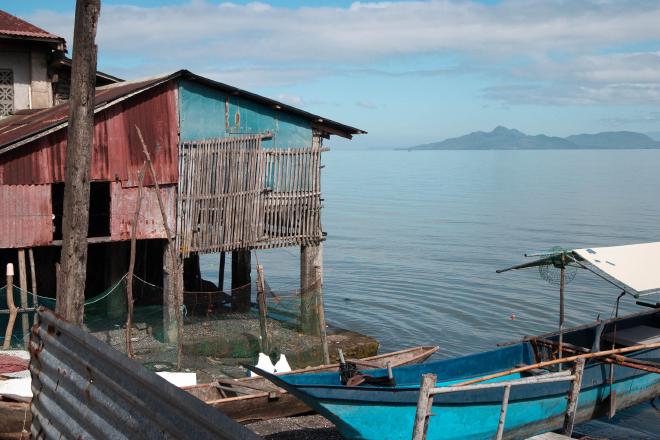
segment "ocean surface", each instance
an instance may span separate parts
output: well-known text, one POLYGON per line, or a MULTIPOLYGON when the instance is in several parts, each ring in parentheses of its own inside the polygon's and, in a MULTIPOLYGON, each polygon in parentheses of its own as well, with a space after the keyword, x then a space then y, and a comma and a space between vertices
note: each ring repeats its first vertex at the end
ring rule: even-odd
MULTIPOLYGON (((525 252, 542 251, 557 246, 568 248, 616 245, 660 240, 660 150, 502 151, 381 151, 331 151, 325 154, 322 187, 324 196, 323 225, 326 232, 324 292, 328 324, 371 335, 381 341, 381 350, 388 351, 415 345, 440 345, 440 358, 494 348, 496 343, 557 329, 558 322, 558 287, 543 280, 537 268, 496 274, 495 270, 526 261, 525 252)), ((566 289, 566 319, 568 327, 612 315, 619 290, 586 271, 579 271, 566 289)), ((260 251, 258 257, 265 270, 267 281, 276 291, 296 288, 299 283, 299 249, 260 251)), ((621 426, 635 429, 637 437, 626 431, 620 438, 660 438, 660 411, 650 403, 620 413, 615 421, 621 426)), ((217 277, 217 256, 203 257, 203 275, 214 282, 217 277)), ((628 296, 621 303, 621 314, 641 309, 628 296)))

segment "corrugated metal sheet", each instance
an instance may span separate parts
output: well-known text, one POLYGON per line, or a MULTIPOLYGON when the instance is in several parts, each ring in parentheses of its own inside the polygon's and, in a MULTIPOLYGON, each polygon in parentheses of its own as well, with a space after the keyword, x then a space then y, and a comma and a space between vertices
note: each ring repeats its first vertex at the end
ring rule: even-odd
POLYGON ((56 317, 53 313, 42 308, 39 312, 39 321, 33 328, 30 344, 33 399, 31 409, 33 415, 31 432, 34 439, 184 439, 259 439, 255 434, 186 392, 179 389, 84 331, 56 317))
MULTIPOLYGON (((95 119, 94 141, 91 164, 91 179, 98 181, 123 181, 125 186, 132 186, 136 184, 137 175, 144 162, 144 156, 135 126, 140 127, 154 163, 159 182, 165 184, 176 183, 178 178, 178 119, 176 101, 176 84, 172 82, 158 85, 143 93, 97 112, 95 119)), ((40 184, 64 181, 65 154, 67 141, 67 131, 65 127, 0 156, 0 184, 40 184)), ((28 119, 35 116, 42 116, 41 123, 50 120, 40 113, 14 117, 28 119)), ((151 178, 148 174, 145 179, 145 185, 152 184, 151 178)), ((60 109, 58 111, 66 110, 62 105, 48 110, 60 109)), ((41 122, 32 120, 30 127, 41 122)), ((54 112, 51 116, 55 117, 60 113, 54 112)), ((3 135, 8 135, 12 131, 5 131, 3 135)))
MULTIPOLYGON (((121 183, 115 182, 111 184, 111 236, 113 240, 127 240, 131 238, 132 223, 137 201, 138 187, 122 188, 121 183)), ((155 187, 144 187, 143 196, 138 219, 137 238, 143 239, 166 238, 162 217, 159 207, 155 187)), ((168 220, 168 225, 171 231, 175 231, 176 199, 176 185, 161 186, 161 192, 168 220)))
POLYGON ((47 245, 51 243, 53 238, 53 230, 51 192, 50 185, 18 185, 12 186, 0 185, 0 248, 18 248, 47 245))

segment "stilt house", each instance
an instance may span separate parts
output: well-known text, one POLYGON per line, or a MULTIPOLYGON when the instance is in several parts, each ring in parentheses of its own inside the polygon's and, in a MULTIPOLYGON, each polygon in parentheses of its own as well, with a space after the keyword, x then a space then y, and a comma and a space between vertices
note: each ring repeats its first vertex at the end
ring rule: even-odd
MULTIPOLYGON (((112 84, 96 89, 94 137, 91 166, 91 192, 87 294, 99 293, 128 270, 128 244, 138 193, 138 176, 145 161, 139 130, 153 161, 170 228, 174 232, 177 251, 182 258, 193 258, 198 254, 232 252, 233 285, 250 280, 250 250, 298 246, 301 250, 301 286, 313 282, 314 266, 322 266, 321 188, 320 180, 322 141, 333 135, 349 138, 363 131, 240 89, 184 71, 142 80, 112 84)), ((24 289, 37 290, 41 295, 54 296, 62 232, 64 169, 67 139, 68 105, 64 104, 14 115, 0 120, 0 263, 12 261, 24 267, 27 248, 35 275, 24 289)), ((137 227, 138 253, 142 259, 142 277, 165 287, 163 298, 137 298, 137 301, 163 302, 167 315, 174 316, 166 288, 171 282, 163 266, 168 255, 165 230, 156 196, 155 183, 147 173, 144 182, 142 205, 137 227)))

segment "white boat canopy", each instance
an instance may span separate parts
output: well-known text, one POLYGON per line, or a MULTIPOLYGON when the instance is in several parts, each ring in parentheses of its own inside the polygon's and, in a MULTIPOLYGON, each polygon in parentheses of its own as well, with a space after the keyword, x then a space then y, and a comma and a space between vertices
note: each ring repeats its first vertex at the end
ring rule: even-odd
POLYGON ((647 243, 608 247, 577 249, 572 252, 579 258, 585 260, 599 271, 621 284, 631 294, 638 296, 659 292, 660 288, 660 242, 647 243))

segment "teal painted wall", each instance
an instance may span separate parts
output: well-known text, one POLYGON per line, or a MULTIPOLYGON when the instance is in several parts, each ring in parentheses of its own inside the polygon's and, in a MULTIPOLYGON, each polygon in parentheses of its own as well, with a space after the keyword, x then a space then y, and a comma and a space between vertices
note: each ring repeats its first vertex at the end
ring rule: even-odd
POLYGON ((229 95, 229 130, 226 126, 225 113, 227 94, 202 84, 182 79, 179 83, 179 102, 180 134, 181 142, 219 137, 239 136, 249 134, 263 133, 270 131, 273 135, 273 139, 265 140, 262 144, 264 148, 299 148, 310 147, 312 143, 312 132, 309 121, 296 115, 269 107, 240 96, 229 95))

